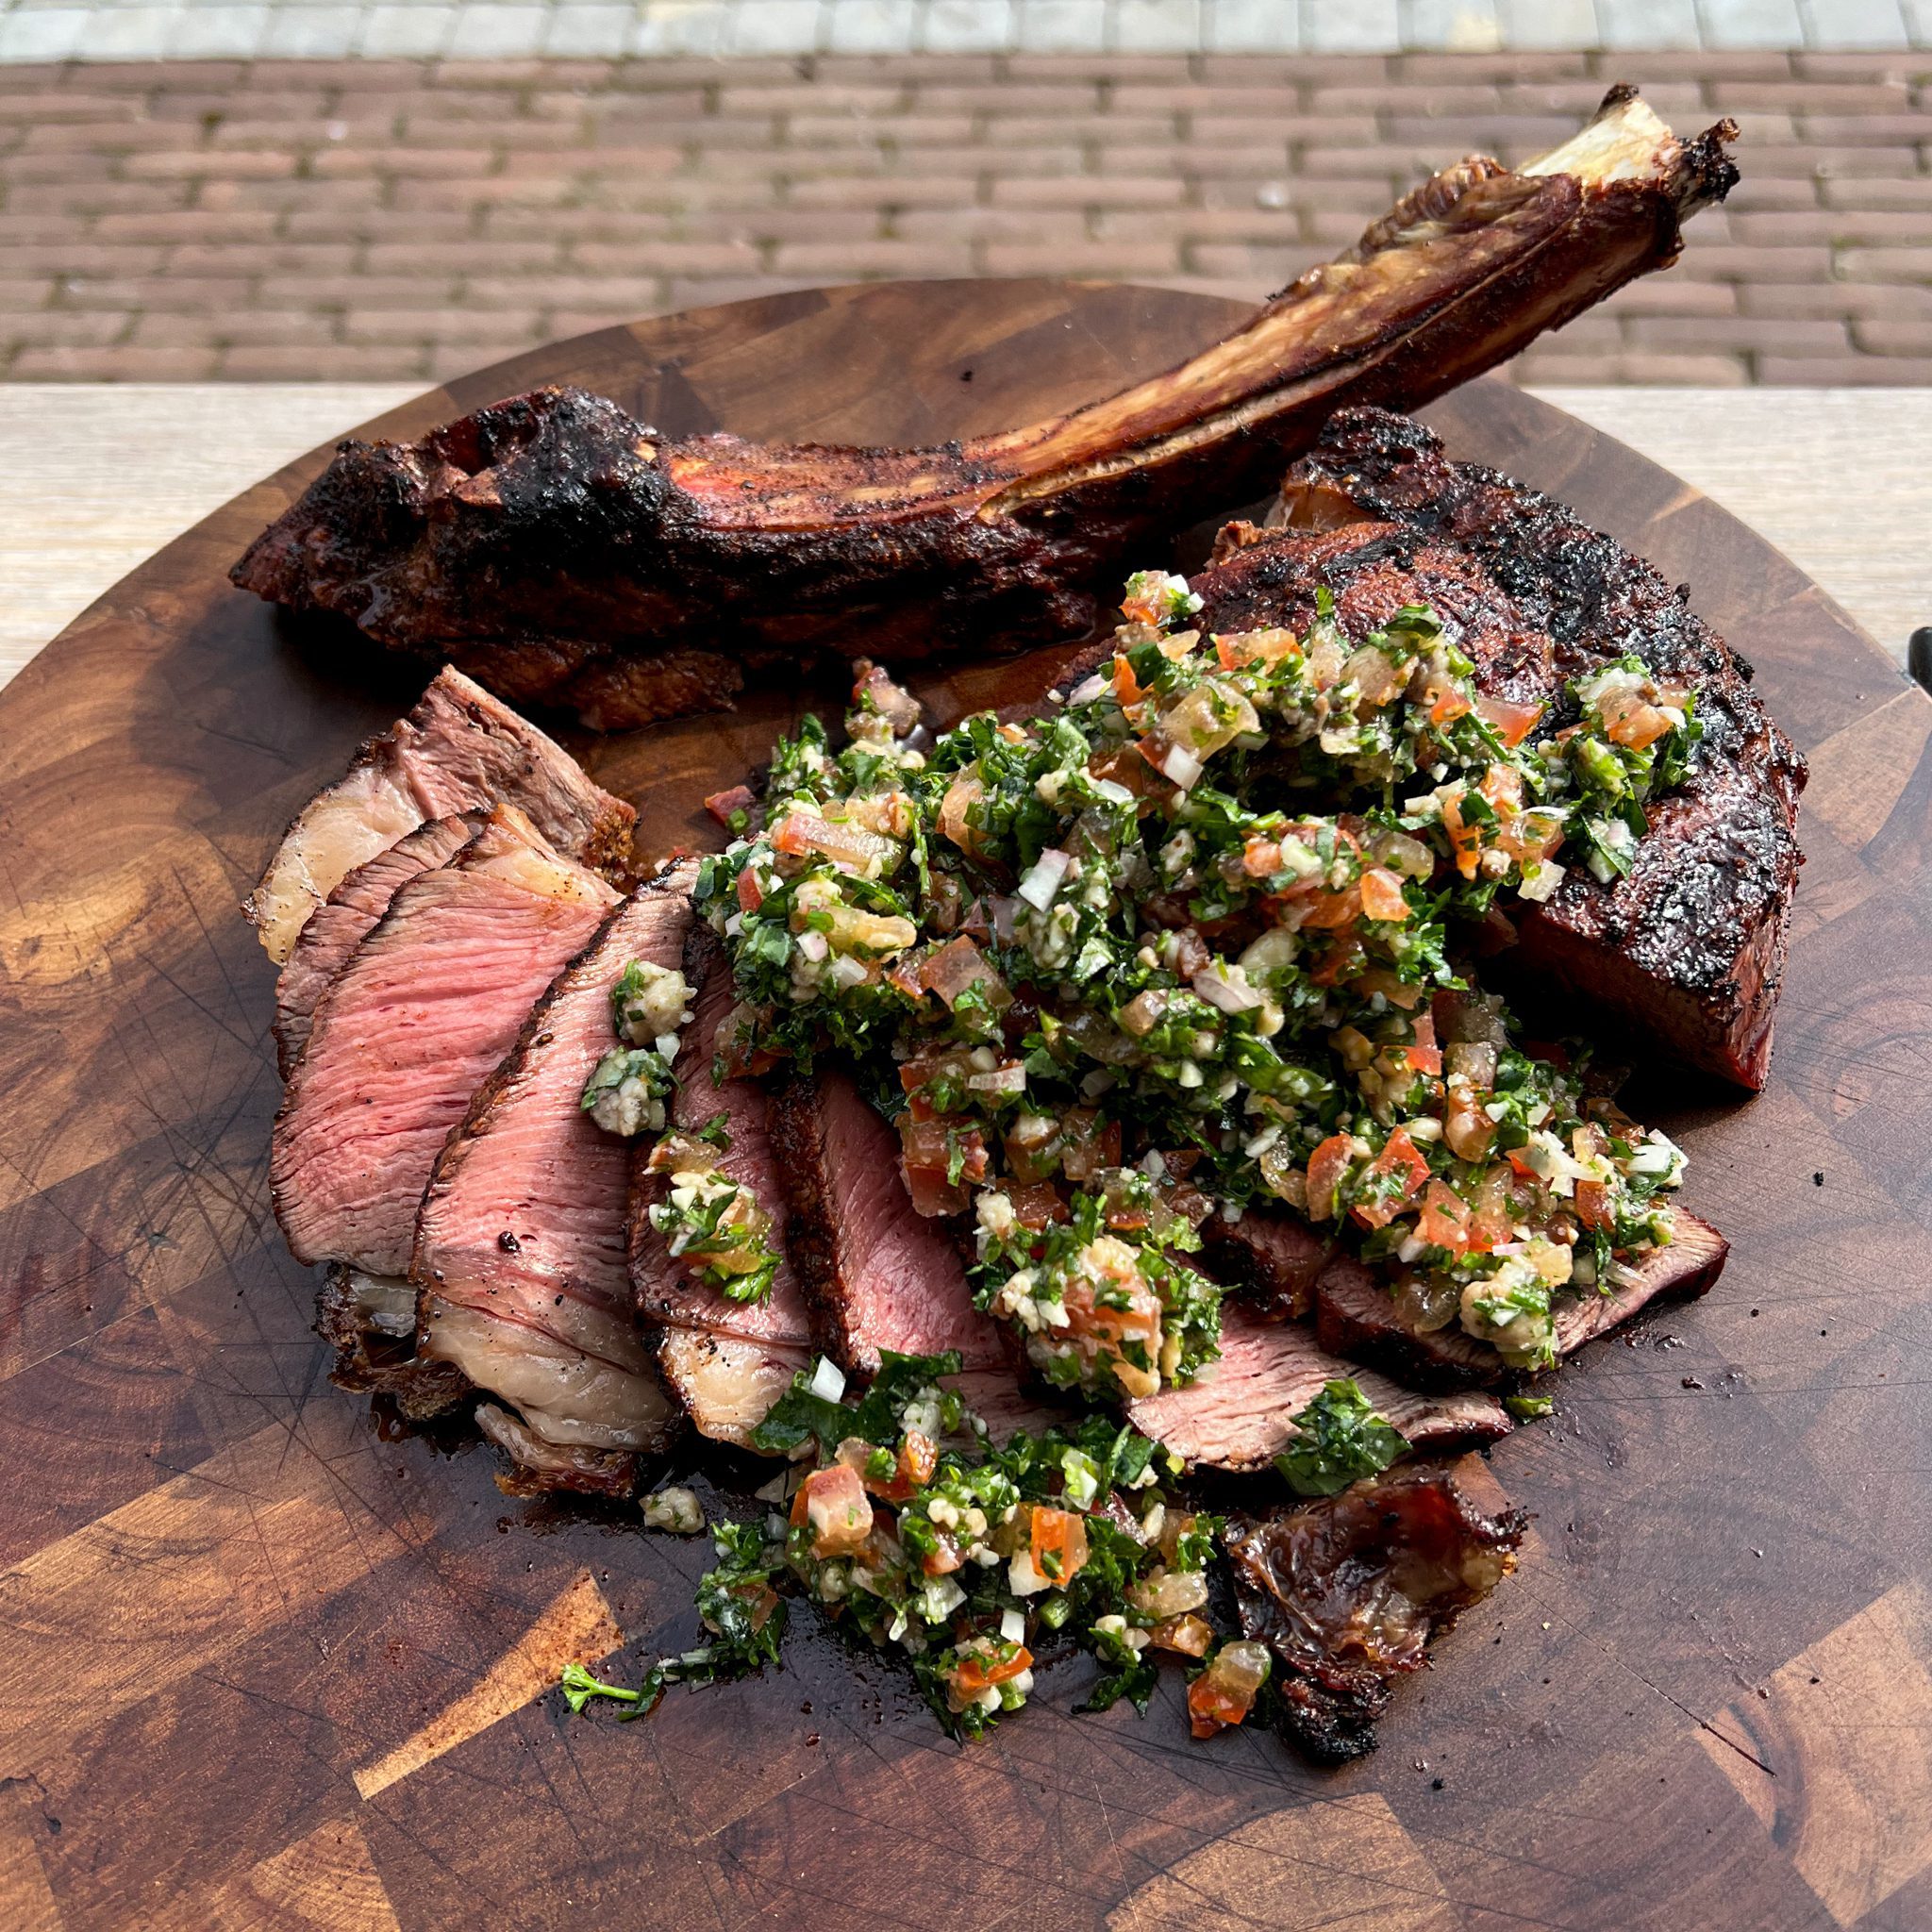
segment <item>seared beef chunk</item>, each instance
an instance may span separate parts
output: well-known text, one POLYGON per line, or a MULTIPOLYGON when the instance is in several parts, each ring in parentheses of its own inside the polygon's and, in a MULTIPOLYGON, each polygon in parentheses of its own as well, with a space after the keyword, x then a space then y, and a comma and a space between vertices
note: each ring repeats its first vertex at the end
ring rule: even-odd
POLYGON ((915 1356, 958 1349, 968 1369, 999 1368, 1008 1358, 995 1323, 974 1307, 959 1254, 941 1223, 918 1215, 901 1178, 898 1138, 844 1074, 824 1070, 813 1077, 794 1079, 779 1093, 772 1112, 772 1137, 791 1208, 790 1249, 816 1315, 821 1344, 845 1368, 868 1374, 877 1369, 881 1349, 915 1356))
POLYGON ((280 1074, 286 1081, 306 1046, 314 1008, 332 980, 388 908, 397 890, 411 877, 445 863, 479 828, 485 815, 479 811, 431 820, 348 874, 303 925, 277 980, 275 1031, 280 1074))
POLYGON ((810 1357, 811 1324, 798 1276, 785 1254, 787 1206, 767 1124, 770 1103, 763 1087, 749 1078, 714 1082, 714 1051, 719 1028, 734 1012, 735 997, 729 962, 708 928, 697 924, 687 941, 683 972, 698 992, 675 1071, 679 1085, 672 1108, 674 1125, 694 1135, 720 1115, 727 1146, 718 1154, 719 1167, 769 1214, 781 1259, 768 1296, 758 1302, 737 1302, 697 1278, 649 1223, 648 1209, 665 1195, 665 1176, 646 1171, 650 1147, 641 1141, 633 1151, 628 1216, 628 1265, 638 1310, 647 1322, 661 1325, 659 1370, 685 1403, 701 1435, 740 1444, 810 1357))
POLYGON ((642 887, 617 909, 531 1009, 513 1047, 479 1088, 437 1160, 418 1218, 410 1275, 420 1291, 424 1354, 459 1366, 471 1381, 519 1411, 511 1421, 489 1429, 525 1467, 524 1482, 615 1484, 630 1452, 663 1447, 677 1421, 636 1327, 625 1261, 625 1219, 629 1151, 623 1140, 599 1128, 579 1104, 586 1081, 614 1041, 610 990, 631 959, 675 970, 691 923, 689 894, 696 866, 688 861, 642 887), (558 1452, 532 1462, 520 1452, 527 1440, 558 1452), (579 1450, 602 1452, 586 1463, 579 1450))
MULTIPOLYGON (((1387 1286, 1358 1263, 1340 1258, 1324 1270, 1316 1289, 1316 1332, 1324 1348, 1374 1365, 1417 1388, 1428 1390, 1464 1389, 1501 1383, 1511 1372, 1494 1349, 1454 1326, 1420 1333, 1406 1324, 1387 1286)), ((1565 1357, 1659 1298, 1692 1299, 1709 1291, 1729 1254, 1727 1241, 1707 1224, 1679 1208, 1673 1244, 1643 1257, 1630 1268, 1630 1279, 1604 1293, 1586 1291, 1563 1295, 1554 1305, 1557 1353, 1565 1357)))
POLYGON ((1590 1004, 1690 1064, 1756 1090, 1764 1081, 1797 866, 1795 811, 1806 766, 1750 688, 1748 667, 1690 611, 1655 570, 1555 502, 1490 469, 1449 460, 1439 439, 1418 424, 1371 408, 1341 412, 1288 476, 1281 500, 1288 530, 1233 533, 1223 563, 1192 581, 1205 599, 1202 626, 1231 631, 1259 624, 1306 625, 1318 583, 1330 587, 1351 629, 1372 627, 1406 601, 1426 601, 1457 624, 1486 691, 1519 701, 1548 700, 1557 724, 1574 717, 1566 684, 1631 653, 1662 683, 1692 689, 1704 734, 1684 786, 1655 800, 1630 874, 1605 886, 1577 865, 1547 906, 1510 906, 1517 931, 1512 966, 1590 1004))
POLYGON ((1238 1607, 1245 1635, 1268 1643, 1278 1668, 1273 1690, 1282 1733, 1318 1760, 1342 1762, 1374 1747, 1374 1724, 1389 1706, 1397 1675, 1424 1667, 1427 1645, 1510 1573, 1528 1519, 1519 1510, 1491 1519, 1473 1506, 1445 1470, 1402 1468, 1254 1524, 1229 1540, 1238 1607))
POLYGON ((232 573, 240 585, 291 607, 337 611, 392 647, 454 658, 510 699, 569 705, 601 729, 730 703, 747 666, 822 648, 896 661, 952 647, 1074 637, 1089 625, 1128 560, 1177 525, 1253 500, 1344 401, 1413 408, 1473 376, 1677 253, 1680 219, 1725 193, 1737 175, 1723 154, 1730 123, 1681 142, 1624 87, 1574 140, 1518 172, 1479 157, 1453 166, 1408 195, 1337 260, 1309 271, 1224 342, 1106 401, 1008 433, 915 451, 757 446, 722 434, 672 442, 606 400, 563 389, 502 402, 410 445, 347 443, 305 496, 255 543, 232 573))
POLYGON ((275 1126, 270 1174, 274 1202, 292 1252, 300 1261, 341 1260, 378 1275, 402 1275, 408 1268, 418 1207, 438 1154, 478 1087, 516 1040, 533 1004, 558 971, 587 942, 617 897, 599 878, 556 853, 513 808, 502 807, 448 865, 408 881, 316 1008, 308 1046, 295 1069, 275 1126))
POLYGON ((558 850, 592 867, 617 867, 627 859, 634 809, 594 785, 573 758, 543 733, 458 671, 445 667, 408 716, 361 748, 345 775, 312 800, 293 823, 244 908, 272 959, 286 961, 303 926, 350 872, 384 852, 426 821, 505 803, 519 808, 558 850))
POLYGON ((1127 1413, 1138 1428, 1159 1441, 1192 1464, 1234 1471, 1262 1469, 1296 1437, 1291 1419, 1316 1398, 1329 1380, 1353 1378, 1374 1409, 1418 1449, 1500 1438, 1512 1424, 1498 1400, 1480 1392, 1423 1396, 1325 1351, 1309 1329, 1297 1324, 1262 1322, 1231 1303, 1224 1306, 1222 1357, 1192 1384, 1163 1389, 1158 1394, 1129 1404, 1127 1413))

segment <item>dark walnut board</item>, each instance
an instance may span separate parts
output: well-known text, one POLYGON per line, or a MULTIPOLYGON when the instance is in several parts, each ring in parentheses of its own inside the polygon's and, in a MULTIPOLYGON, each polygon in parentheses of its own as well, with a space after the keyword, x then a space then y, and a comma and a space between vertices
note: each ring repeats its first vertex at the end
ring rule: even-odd
MULTIPOLYGON (((1771 1088, 1753 1102, 1705 1092, 1652 1104, 1695 1157, 1687 1199, 1735 1243, 1717 1292, 1593 1347, 1559 1380, 1559 1412, 1467 1466, 1480 1492, 1536 1512, 1521 1570, 1399 1693, 1377 1756, 1324 1774, 1264 1734, 1187 1741, 1174 1672, 1150 1716, 1071 1717, 1085 1664, 1049 1673, 1035 1708, 972 1750, 948 1743, 888 1670, 851 1666, 802 1608, 783 1674, 669 1701, 642 1725, 571 1718, 547 1688, 565 1657, 685 1645, 704 1546, 635 1534, 621 1516, 508 1501, 475 1442, 400 1436, 325 1381, 308 1273, 290 1261, 267 1203, 272 969, 234 909, 294 810, 414 696, 425 673, 293 633, 225 580, 229 561, 325 460, 319 451, 223 509, 112 590, 0 694, 0 1924, 11 1928, 501 1927, 1261 1925, 1921 1928, 1932 1924, 1925 1251, 1932 1217, 1932 923, 1924 844, 1932 814, 1932 708, 1784 558, 1669 475, 1554 409, 1490 382, 1432 412, 1452 445, 1557 493, 1657 563, 1754 662, 1773 709, 1811 758, 1803 876, 1771 1088)), ((664 430, 908 443, 1009 425, 1162 367, 1223 331, 1234 306, 1141 290, 1020 283, 900 286, 790 295, 588 336, 432 392, 374 426, 403 435, 539 381, 601 388, 664 430)), ((581 748, 599 779, 638 799, 649 848, 708 837, 696 801, 764 756, 775 724, 837 693, 820 686, 581 748)), ((951 713, 1012 691, 1009 667, 929 681, 922 693, 951 713)))

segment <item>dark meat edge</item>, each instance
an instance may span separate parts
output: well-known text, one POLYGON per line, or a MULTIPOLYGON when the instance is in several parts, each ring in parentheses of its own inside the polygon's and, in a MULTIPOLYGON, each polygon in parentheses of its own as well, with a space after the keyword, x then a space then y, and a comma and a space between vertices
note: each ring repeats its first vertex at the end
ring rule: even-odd
POLYGON ((316 1333, 337 1352, 328 1372, 330 1381, 347 1391, 390 1397, 406 1421, 424 1422, 448 1412, 475 1392, 466 1377, 451 1364, 422 1359, 414 1354, 414 1344, 364 1324, 350 1269, 345 1263, 328 1262, 317 1296, 316 1333))
POLYGON ((1472 558, 1518 613, 1552 641, 1555 677, 1566 681, 1633 650, 1660 678, 1694 687, 1705 732, 1686 783, 1651 804, 1652 835, 1640 843, 1631 874, 1606 885, 1575 867, 1548 906, 1516 906, 1517 948, 1502 959, 1526 980, 1574 994, 1641 1038, 1661 1042, 1685 1062, 1756 1091, 1765 1079, 1797 870, 1796 811, 1807 766, 1750 686, 1750 667, 1652 567, 1555 500, 1485 466, 1452 460, 1433 431, 1378 410, 1341 410, 1284 482, 1279 511, 1292 529, 1332 530, 1350 519, 1397 525, 1415 543, 1449 542, 1472 558))
POLYGON ((1407 1464, 1340 1493, 1241 1524, 1227 1545, 1243 1634, 1267 1642, 1276 1666, 1269 1690, 1279 1732, 1317 1762, 1342 1764, 1376 1748, 1375 1724, 1390 1707, 1398 1676, 1427 1665, 1429 1648, 1451 1629, 1462 1611, 1482 1601, 1512 1569, 1530 1518, 1518 1508, 1492 1518, 1474 1506, 1445 1468, 1407 1464), (1373 1657, 1367 1648, 1376 1616, 1388 1614, 1384 1583, 1417 1606, 1425 1623, 1421 1642, 1406 1655, 1373 1657), (1301 1531, 1329 1563, 1325 1574, 1293 1566, 1294 1600, 1276 1585, 1280 1571, 1266 1559, 1269 1543, 1291 1543, 1301 1531), (1357 1599, 1345 1622, 1352 1642, 1324 1638, 1314 1625, 1324 1612, 1332 1621, 1350 1592, 1357 1599), (1411 1592, 1432 1564, 1441 1587, 1425 1599, 1411 1592), (1404 1519, 1419 1507, 1426 1510, 1424 1538, 1404 1519), (1320 1591, 1320 1601, 1309 1601, 1301 1585, 1320 1591), (1372 1560, 1378 1548, 1386 1559, 1378 1569, 1372 1560))
MULTIPOLYGON (((1414 1388, 1425 1391, 1498 1386, 1517 1376, 1492 1348, 1455 1327, 1419 1335, 1399 1324, 1389 1290, 1359 1263, 1325 1271, 1316 1293, 1316 1333, 1325 1348, 1374 1367, 1414 1388)), ((1568 1356, 1659 1299, 1693 1300, 1708 1291, 1724 1268, 1730 1244, 1714 1227, 1679 1208, 1676 1240, 1635 1267, 1636 1280, 1607 1294, 1588 1292, 1557 1304, 1557 1336, 1558 1356, 1568 1356)))
POLYGON ((1158 531, 1253 499, 1343 402, 1415 408, 1497 363, 1631 278, 1675 258, 1684 217, 1729 192, 1731 123, 1680 142, 1624 87, 1616 87, 1589 128, 1531 174, 1473 157, 1415 190, 1336 261, 1310 271, 1216 349, 1106 401, 1025 430, 917 452, 759 447, 719 435, 673 445, 608 402, 560 390, 510 399, 408 446, 343 443, 333 464, 234 567, 234 581, 274 601, 342 614, 391 647, 451 657, 513 700, 570 705, 600 729, 730 703, 747 664, 836 649, 892 661, 999 637, 1010 644, 1079 634, 1093 624, 1103 585, 1158 531))

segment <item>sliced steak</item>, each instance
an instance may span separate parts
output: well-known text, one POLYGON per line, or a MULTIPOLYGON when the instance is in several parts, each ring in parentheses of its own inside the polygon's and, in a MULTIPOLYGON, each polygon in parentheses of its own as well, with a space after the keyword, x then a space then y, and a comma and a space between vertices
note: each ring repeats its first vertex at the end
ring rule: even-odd
POLYGON ((1434 1448, 1451 1442, 1494 1440, 1509 1432, 1511 1424, 1500 1402, 1483 1392, 1421 1395, 1325 1351, 1308 1328, 1298 1324, 1263 1322, 1231 1303, 1224 1305, 1221 1358, 1192 1382, 1129 1404, 1125 1412, 1138 1429, 1159 1440, 1191 1464, 1237 1471, 1263 1468, 1295 1438, 1291 1418, 1307 1407, 1330 1379, 1354 1379, 1375 1409, 1417 1448, 1434 1448))
POLYGON ((1279 1667, 1275 1706, 1282 1733, 1318 1760, 1342 1762, 1374 1747, 1374 1724, 1388 1707, 1397 1677, 1424 1667, 1428 1644, 1512 1571, 1528 1519, 1520 1510, 1488 1517, 1441 1469, 1403 1468, 1246 1526, 1228 1545, 1239 1611, 1245 1635, 1268 1643, 1279 1667))
POLYGON ((1232 1222, 1217 1212, 1202 1223, 1201 1267, 1234 1291, 1251 1307, 1272 1319, 1303 1319, 1312 1307, 1316 1280, 1335 1252, 1333 1241, 1317 1233, 1307 1224, 1283 1214, 1249 1208, 1232 1222))
POLYGON ((395 893, 407 880, 446 863, 479 828, 485 813, 472 812, 434 819, 406 834, 396 843, 349 873, 302 927, 277 980, 275 1031, 280 1074, 286 1080, 307 1044, 313 1010, 328 985, 387 909, 395 893))
MULTIPOLYGON (((813 1333, 805 1296, 791 1260, 781 1259, 770 1293, 758 1303, 739 1303, 695 1278, 649 1224, 647 1209, 664 1197, 665 1178, 646 1172, 647 1146, 633 1151, 627 1228, 629 1274, 640 1314, 665 1330, 659 1344, 659 1367, 687 1407, 701 1435, 740 1444, 798 1369, 809 1364, 813 1333)), ((769 1136, 767 1093, 753 1079, 713 1080, 717 1031, 737 1004, 729 961, 718 940, 700 924, 690 932, 683 971, 698 991, 675 1073, 680 1084, 672 1108, 674 1124, 695 1133, 722 1112, 729 1145, 719 1157, 720 1168, 771 1215, 775 1244, 786 1254, 789 1208, 769 1136)))
POLYGON ((846 1074, 829 1069, 788 1083, 775 1099, 771 1115, 772 1138, 791 1209, 789 1247, 818 1324, 823 1346, 841 1367, 867 1375, 878 1369, 881 1351, 922 1356, 957 1349, 967 1370, 999 1369, 1009 1359, 994 1321, 974 1307, 961 1258, 943 1223, 917 1214, 901 1177, 899 1139, 846 1074))
POLYGON ((1377 409, 1347 409, 1334 417, 1311 451, 1288 473, 1279 513, 1292 528, 1234 534, 1222 562, 1192 581, 1205 599, 1202 626, 1229 631, 1267 623, 1305 627, 1319 582, 1331 589, 1351 632, 1383 622, 1403 600, 1430 602, 1460 625, 1485 690, 1518 699, 1549 699, 1557 724, 1574 716, 1564 685, 1631 652, 1662 682, 1691 687, 1704 730, 1685 785, 1650 805, 1651 828, 1628 875, 1605 886, 1574 866, 1548 906, 1511 908, 1520 929, 1513 962, 1527 981, 1547 980, 1687 1063, 1757 1090, 1765 1077, 1797 866, 1796 806, 1806 765, 1750 687, 1749 669, 1654 570, 1559 504, 1486 467, 1450 461, 1438 437, 1415 422, 1377 409))
POLYGON ((597 876, 555 852, 514 808, 501 806, 454 860, 408 881, 322 998, 275 1125, 270 1178, 275 1210, 297 1259, 346 1261, 375 1275, 401 1275, 408 1270, 418 1207, 437 1157, 479 1086, 513 1043, 536 998, 600 924, 617 897, 597 876))
MULTIPOLYGON (((513 1046, 476 1091, 436 1161, 417 1221, 410 1274, 419 1291, 423 1355, 456 1365, 476 1385, 518 1410, 524 1434, 561 1450, 633 1451, 663 1447, 676 1422, 636 1326, 626 1268, 625 1205, 630 1151, 625 1141, 595 1125, 579 1102, 596 1062, 615 1044, 609 989, 632 958, 675 970, 691 923, 689 896, 696 867, 689 861, 659 875, 622 904, 530 1010, 513 1046)), ((578 1472, 568 1457, 545 1458, 530 1472, 569 1480, 578 1472)))
MULTIPOLYGON (((1514 1374, 1492 1348, 1456 1326, 1418 1334, 1402 1322, 1387 1286, 1357 1262, 1339 1260, 1324 1271, 1316 1289, 1317 1334, 1324 1348, 1376 1366, 1421 1389, 1450 1390, 1496 1385, 1514 1374)), ((1690 1298, 1704 1294, 1719 1277, 1729 1245, 1714 1227, 1682 1209, 1676 1210, 1676 1237, 1668 1247, 1652 1252, 1631 1269, 1632 1279, 1606 1293, 1578 1293, 1557 1303, 1555 1324, 1557 1354, 1567 1356, 1659 1298, 1690 1298)))
POLYGON ((633 808, 598 788, 561 746, 462 674, 446 666, 406 719, 363 745, 342 778, 317 796, 293 822, 244 908, 272 959, 285 962, 304 924, 351 871, 374 858, 426 821, 506 802, 519 808, 558 850, 591 867, 618 866, 627 859, 633 808))

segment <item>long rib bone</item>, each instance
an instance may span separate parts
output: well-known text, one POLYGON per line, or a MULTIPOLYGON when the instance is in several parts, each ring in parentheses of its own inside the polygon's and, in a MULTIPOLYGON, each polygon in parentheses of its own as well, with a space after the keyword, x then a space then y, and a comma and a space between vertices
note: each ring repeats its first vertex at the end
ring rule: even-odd
POLYGON ((1519 171, 1473 157, 1410 192, 1342 256, 1306 273, 1233 334, 1181 365, 1091 405, 1017 430, 925 450, 758 445, 721 433, 672 443, 608 401, 571 390, 544 390, 488 408, 411 445, 352 443, 235 567, 235 582, 283 604, 346 615, 385 644, 450 658, 509 699, 573 706, 588 723, 609 728, 729 703, 748 666, 829 650, 890 660, 1081 634, 1124 562, 1146 556, 1173 528, 1256 500, 1340 406, 1367 403, 1411 410, 1485 370, 1679 252, 1681 221, 1731 187, 1730 122, 1681 142, 1626 88, 1615 88, 1578 136, 1519 171))

